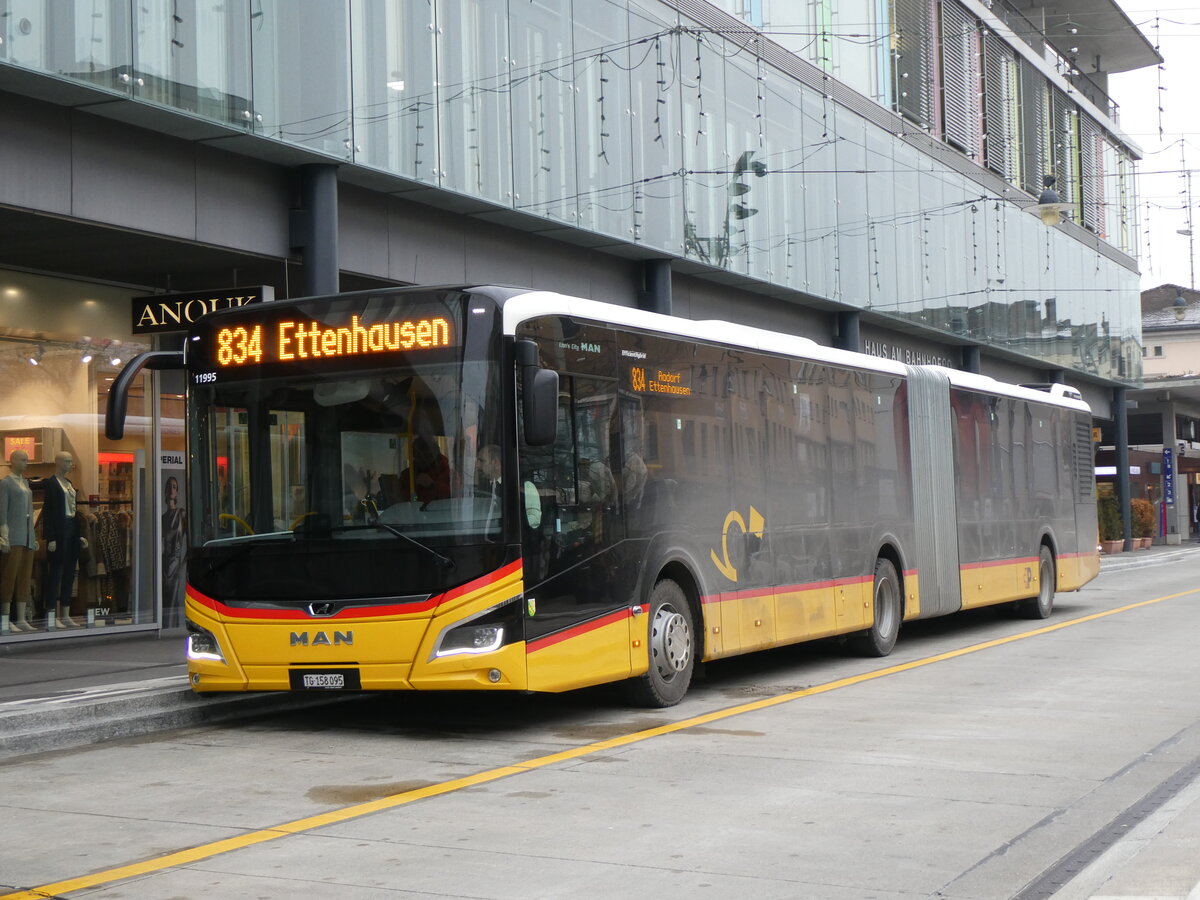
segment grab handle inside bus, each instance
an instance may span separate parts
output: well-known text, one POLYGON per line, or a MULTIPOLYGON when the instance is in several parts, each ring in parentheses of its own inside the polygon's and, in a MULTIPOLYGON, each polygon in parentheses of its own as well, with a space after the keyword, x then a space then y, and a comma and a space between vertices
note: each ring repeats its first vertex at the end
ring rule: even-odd
POLYGON ((516 345, 516 361, 522 372, 523 398, 522 414, 525 443, 530 446, 543 446, 555 443, 558 414, 558 373, 538 366, 538 352, 536 342, 529 340, 517 340, 516 345))
POLYGON ((159 370, 180 369, 184 367, 183 351, 149 351, 134 357, 118 374, 108 395, 105 425, 105 435, 109 440, 118 441, 124 437, 129 388, 143 368, 159 370))

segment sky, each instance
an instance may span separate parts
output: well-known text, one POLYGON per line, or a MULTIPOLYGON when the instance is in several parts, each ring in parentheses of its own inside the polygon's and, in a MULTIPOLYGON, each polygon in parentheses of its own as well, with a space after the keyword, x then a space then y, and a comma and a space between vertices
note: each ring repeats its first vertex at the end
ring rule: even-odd
POLYGON ((1116 0, 1122 9, 1164 58, 1163 66, 1109 76, 1109 95, 1120 106, 1119 123, 1122 132, 1139 146, 1144 156, 1139 164, 1140 261, 1143 290, 1167 283, 1196 288, 1195 268, 1200 268, 1200 0, 1189 5, 1183 0, 1116 0), (1191 239, 1176 232, 1187 228, 1189 196, 1193 235, 1191 239), (1191 170, 1190 195, 1184 170, 1191 170))

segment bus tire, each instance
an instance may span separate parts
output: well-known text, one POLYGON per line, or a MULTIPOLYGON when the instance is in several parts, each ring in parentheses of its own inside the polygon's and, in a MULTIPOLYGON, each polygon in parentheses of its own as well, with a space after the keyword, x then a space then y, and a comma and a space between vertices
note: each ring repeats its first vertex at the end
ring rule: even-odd
POLYGON ((660 708, 672 706, 680 702, 688 690, 694 670, 697 645, 692 607, 683 589, 674 580, 664 579, 655 584, 647 604, 646 636, 649 665, 646 673, 625 682, 625 692, 630 702, 638 706, 660 708))
POLYGON ((1018 602, 1017 607, 1019 614, 1026 618, 1033 619, 1044 619, 1050 616, 1052 612, 1056 585, 1056 566, 1052 552, 1046 544, 1041 544, 1039 559, 1039 592, 1037 596, 1018 602))
POLYGON ((881 557, 876 561, 873 588, 873 622, 870 628, 855 637, 851 642, 856 650, 863 655, 873 657, 884 657, 892 652, 898 637, 902 615, 901 586, 895 567, 891 561, 881 557))

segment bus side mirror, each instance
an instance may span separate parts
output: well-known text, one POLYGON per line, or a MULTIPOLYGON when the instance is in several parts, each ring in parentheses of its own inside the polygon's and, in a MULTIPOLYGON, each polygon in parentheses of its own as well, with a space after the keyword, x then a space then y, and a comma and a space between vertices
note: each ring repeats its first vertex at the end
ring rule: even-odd
POLYGON ((522 372, 523 394, 522 422, 525 443, 530 446, 545 446, 555 443, 558 415, 558 373, 538 366, 538 352, 536 343, 531 340, 518 340, 515 345, 515 359, 522 372))
POLYGON ((558 414, 558 373, 552 370, 529 367, 524 372, 523 412, 524 438, 528 446, 545 446, 555 443, 558 414))
POLYGON ((108 395, 105 423, 105 435, 109 440, 118 441, 123 438, 126 418, 129 389, 137 376, 143 368, 158 370, 180 369, 184 367, 183 351, 151 351, 140 354, 126 364, 117 377, 108 395))

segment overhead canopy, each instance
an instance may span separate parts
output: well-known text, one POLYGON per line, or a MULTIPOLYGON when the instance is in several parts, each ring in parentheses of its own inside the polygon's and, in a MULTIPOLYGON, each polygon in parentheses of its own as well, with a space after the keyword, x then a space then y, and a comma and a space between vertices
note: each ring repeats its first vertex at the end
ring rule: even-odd
POLYGON ((1164 60, 1118 5, 1110 0, 1016 0, 1015 4, 1029 21, 1040 27, 1044 22, 1044 32, 1060 51, 1076 59, 1076 65, 1082 72, 1119 73, 1159 64, 1164 60), (1072 48, 1078 48, 1078 52, 1070 52, 1072 48))

